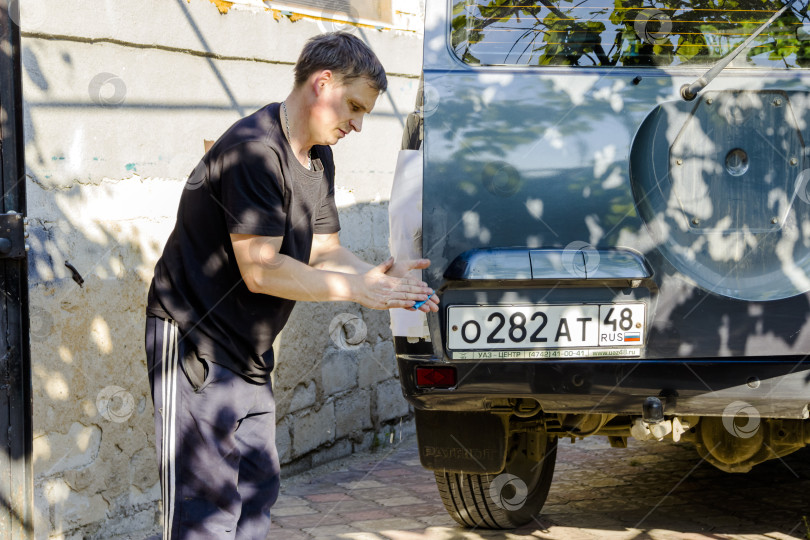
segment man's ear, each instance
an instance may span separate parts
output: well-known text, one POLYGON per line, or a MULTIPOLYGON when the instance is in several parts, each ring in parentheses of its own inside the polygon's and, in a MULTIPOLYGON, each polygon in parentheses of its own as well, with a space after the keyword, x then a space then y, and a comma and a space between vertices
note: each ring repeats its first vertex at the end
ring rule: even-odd
POLYGON ((316 96, 319 96, 323 90, 326 84, 330 83, 334 78, 333 72, 330 70, 322 70, 313 80, 312 87, 314 91, 316 96))

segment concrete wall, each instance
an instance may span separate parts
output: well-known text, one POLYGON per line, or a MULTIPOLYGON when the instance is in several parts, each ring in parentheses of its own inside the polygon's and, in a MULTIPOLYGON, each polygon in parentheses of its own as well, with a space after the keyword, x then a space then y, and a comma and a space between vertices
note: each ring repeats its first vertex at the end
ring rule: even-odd
MULTIPOLYGON (((336 25, 311 13, 303 18, 246 0, 243 5, 203 0, 126 0, 83 2, 43 0, 22 3, 24 107, 30 256, 31 341, 34 396, 34 459, 37 538, 143 538, 157 530, 159 489, 154 446, 153 417, 142 343, 145 299, 153 268, 171 229, 185 178, 202 154, 204 139, 216 139, 230 124, 267 103, 283 99, 291 88, 293 63, 306 38, 336 25), (81 274, 83 285, 74 280, 67 261, 81 274)), ((386 312, 373 312, 352 304, 300 304, 278 342, 278 364, 274 380, 279 409, 278 447, 288 472, 390 441, 408 423, 409 407, 401 396, 386 312)), ((421 60, 421 1, 394 0, 395 27, 349 27, 372 46, 389 72, 389 88, 359 135, 354 134, 335 147, 343 242, 369 261, 380 262, 387 256, 387 201, 405 117, 413 106, 421 60)))

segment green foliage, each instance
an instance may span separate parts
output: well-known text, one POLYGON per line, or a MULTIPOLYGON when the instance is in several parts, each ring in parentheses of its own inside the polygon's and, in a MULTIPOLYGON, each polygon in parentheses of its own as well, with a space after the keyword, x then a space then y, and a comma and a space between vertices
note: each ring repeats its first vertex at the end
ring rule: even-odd
MULTIPOLYGON (((784 5, 778 0, 617 0, 598 5, 591 1, 555 0, 458 0, 453 4, 452 44, 465 61, 477 64, 482 51, 499 60, 486 63, 597 66, 659 66, 709 64, 726 55, 784 5)), ((803 27, 807 19, 807 3, 797 2, 755 40, 739 60, 751 65, 767 64, 777 67, 810 67, 810 30, 803 27)))

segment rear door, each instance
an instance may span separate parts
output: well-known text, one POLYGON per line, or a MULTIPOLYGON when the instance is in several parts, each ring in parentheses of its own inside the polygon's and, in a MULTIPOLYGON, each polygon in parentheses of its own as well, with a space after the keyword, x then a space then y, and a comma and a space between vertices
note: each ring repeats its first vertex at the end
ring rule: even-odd
MULTIPOLYGON (((799 361, 810 352, 810 194, 810 156, 806 145, 810 135, 810 30, 804 1, 789 8, 692 102, 681 98, 680 87, 696 80, 784 5, 781 1, 656 1, 642 7, 628 1, 450 0, 429 3, 425 41, 423 254, 434 262, 425 274, 431 286, 445 290, 444 310, 429 320, 436 354, 453 359, 447 343, 462 343, 465 336, 447 336, 461 327, 447 322, 449 306, 643 303, 644 324, 634 326, 628 350, 645 360, 781 358, 799 361), (652 274, 641 286, 608 287, 608 276, 620 276, 624 263, 652 274), (469 271, 476 260, 491 275, 481 290, 449 269, 469 271), (487 251, 506 249, 491 258, 487 251), (559 285, 539 285, 550 278, 559 285)), ((509 347, 509 312, 498 315, 481 308, 482 317, 504 328, 492 337, 508 341, 491 349, 531 347, 517 341, 509 347)), ((512 338, 532 334, 536 327, 513 331, 512 338)), ((515 316, 521 325, 532 313, 515 316)))

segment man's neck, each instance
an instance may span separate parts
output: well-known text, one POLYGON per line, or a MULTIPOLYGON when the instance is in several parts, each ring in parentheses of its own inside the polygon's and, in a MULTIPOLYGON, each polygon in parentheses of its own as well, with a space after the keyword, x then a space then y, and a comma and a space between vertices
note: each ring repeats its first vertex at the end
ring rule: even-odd
POLYGON ((306 109, 293 92, 284 101, 280 112, 281 119, 285 134, 299 162, 306 167, 309 165, 309 153, 313 144, 309 141, 308 124, 307 122, 308 114, 306 109))

